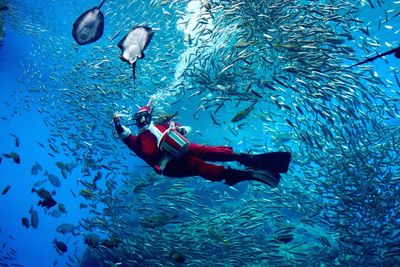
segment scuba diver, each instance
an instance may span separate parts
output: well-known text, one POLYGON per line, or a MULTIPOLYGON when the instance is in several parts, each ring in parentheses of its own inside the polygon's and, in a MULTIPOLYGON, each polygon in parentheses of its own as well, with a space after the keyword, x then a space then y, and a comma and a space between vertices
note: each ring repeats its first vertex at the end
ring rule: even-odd
POLYGON ((243 181, 258 181, 267 184, 272 187, 277 187, 281 178, 280 173, 287 173, 291 157, 291 153, 287 152, 276 152, 254 155, 243 153, 238 154, 233 152, 232 147, 222 146, 212 146, 195 144, 188 141, 185 136, 191 131, 191 127, 181 125, 172 121, 162 124, 154 124, 152 120, 152 112, 151 103, 154 98, 152 96, 146 106, 139 108, 133 119, 139 130, 137 135, 132 134, 129 128, 121 125, 120 118, 120 114, 115 113, 113 120, 115 128, 119 136, 128 147, 139 157, 155 170, 158 174, 171 177, 181 177, 200 176, 211 181, 222 181, 231 186, 243 181), (208 163, 206 161, 218 161, 222 162, 235 161, 247 167, 243 170, 240 170, 208 163))

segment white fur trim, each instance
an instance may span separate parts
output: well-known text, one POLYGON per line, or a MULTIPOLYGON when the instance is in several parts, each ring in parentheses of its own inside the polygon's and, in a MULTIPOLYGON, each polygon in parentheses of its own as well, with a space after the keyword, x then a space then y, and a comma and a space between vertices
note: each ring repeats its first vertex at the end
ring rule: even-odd
POLYGON ((163 134, 158 128, 154 126, 153 122, 151 122, 147 129, 157 138, 157 143, 159 143, 163 135, 163 134))
POLYGON ((121 127, 125 130, 123 132, 119 134, 119 136, 121 139, 125 139, 126 138, 130 135, 131 135, 131 133, 130 129, 124 126, 121 127))

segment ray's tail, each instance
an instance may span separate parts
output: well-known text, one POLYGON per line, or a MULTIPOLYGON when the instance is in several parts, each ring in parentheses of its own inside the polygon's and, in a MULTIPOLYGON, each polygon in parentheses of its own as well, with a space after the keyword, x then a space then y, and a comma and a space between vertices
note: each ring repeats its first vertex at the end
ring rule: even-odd
POLYGON ((346 68, 346 69, 351 68, 355 66, 361 65, 375 60, 376 59, 387 55, 392 54, 394 53, 396 58, 400 58, 400 46, 396 48, 375 56, 368 58, 365 60, 361 62, 359 62, 346 68))
POLYGON ((98 7, 100 10, 102 6, 106 0, 103 0, 98 7))

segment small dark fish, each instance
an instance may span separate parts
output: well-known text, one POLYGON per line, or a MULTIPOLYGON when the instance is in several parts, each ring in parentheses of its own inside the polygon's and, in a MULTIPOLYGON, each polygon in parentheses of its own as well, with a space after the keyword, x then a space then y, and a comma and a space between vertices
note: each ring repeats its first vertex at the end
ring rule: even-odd
POLYGON ((43 188, 38 189, 32 188, 31 193, 36 193, 39 197, 43 199, 47 198, 51 198, 52 197, 50 192, 42 187, 43 188))
POLYGON ((60 210, 59 209, 55 209, 51 211, 52 212, 47 213, 53 217, 57 218, 61 216, 62 214, 60 210))
POLYGON ((1 6, 0 9, 0 11, 4 11, 9 10, 8 6, 1 6))
POLYGON ((173 250, 175 251, 170 252, 169 257, 176 263, 183 263, 185 262, 185 258, 184 258, 183 254, 178 251, 173 250))
POLYGON ((46 174, 49 180, 52 185, 58 188, 61 187, 61 183, 59 178, 56 176, 52 174, 49 174, 47 171, 46 174))
POLYGON ((58 210, 59 208, 60 212, 65 213, 67 213, 65 205, 61 203, 58 204, 58 210))
POLYGON ((58 254, 61 255, 68 251, 67 245, 64 242, 60 241, 56 240, 58 239, 54 239, 53 243, 58 254))
POLYGON ((255 95, 255 96, 259 98, 263 98, 262 95, 257 92, 253 90, 251 90, 249 91, 255 95))
POLYGON ((44 148, 45 146, 41 143, 37 141, 37 145, 38 144, 42 147, 44 148))
POLYGON ((57 202, 52 198, 46 198, 44 199, 39 201, 38 204, 40 206, 45 207, 49 209, 57 204, 57 202))
POLYGON ((62 162, 58 161, 55 163, 58 168, 62 169, 66 168, 66 165, 62 162))
POLYGON ((79 45, 83 45, 95 42, 102 37, 104 30, 104 15, 100 10, 105 1, 103 0, 99 6, 86 11, 74 22, 72 31, 72 35, 75 40, 79 45))
POLYGON ((18 147, 20 146, 20 141, 18 137, 16 137, 15 142, 15 146, 18 147))
POLYGON ((61 173, 64 179, 67 179, 69 175, 69 171, 67 169, 63 168, 62 170, 61 168, 61 173))
POLYGON ((82 196, 86 199, 93 199, 95 198, 95 194, 91 191, 89 190, 84 189, 80 190, 80 195, 82 196))
POLYGON ((23 217, 21 221, 22 221, 22 225, 26 228, 28 229, 30 226, 29 219, 25 217, 23 217))
POLYGON ((37 175, 39 172, 39 170, 37 166, 37 163, 36 163, 32 166, 31 170, 31 174, 33 175, 37 175))
POLYGON ((70 191, 74 198, 75 197, 76 199, 76 195, 72 189, 70 189, 70 191))
POLYGON ((100 166, 105 169, 112 171, 113 169, 107 166, 108 165, 101 164, 100 166))
POLYGON ((121 60, 128 63, 132 66, 134 85, 136 80, 136 76, 135 71, 137 59, 141 59, 145 58, 144 51, 151 41, 154 34, 154 31, 150 28, 146 26, 136 26, 131 29, 131 31, 119 41, 118 46, 122 53, 120 57, 121 60))
POLYGON ((3 154, 3 156, 7 158, 12 158, 15 163, 20 164, 20 157, 17 153, 13 152, 10 153, 3 154))
POLYGON ((254 108, 254 106, 256 103, 255 101, 254 103, 250 105, 250 106, 243 110, 239 112, 232 118, 231 122, 237 122, 246 118, 249 114, 254 108))
POLYGON ((12 185, 7 185, 7 187, 6 185, 2 191, 2 195, 8 194, 6 193, 10 190, 11 186, 12 185))
POLYGON ((48 208, 48 209, 56 205, 57 203, 52 197, 52 195, 55 195, 55 191, 53 191, 53 194, 46 190, 47 189, 42 188, 38 190, 34 188, 32 188, 31 192, 36 194, 43 199, 39 201, 38 204, 40 206, 48 208))
POLYGON ((56 230, 59 234, 60 233, 64 235, 70 233, 74 236, 78 235, 80 233, 76 233, 75 230, 76 230, 80 227, 78 226, 74 226, 73 224, 65 223, 60 225, 56 228, 56 230))
POLYGON ((38 212, 35 209, 34 211, 32 206, 29 212, 31 215, 31 226, 36 229, 38 228, 39 220, 38 212))
POLYGON ((96 182, 97 184, 97 181, 101 179, 102 175, 102 172, 98 171, 97 172, 97 173, 92 182, 92 183, 95 189, 97 187, 96 182))
POLYGON ((290 120, 286 119, 286 122, 293 128, 297 128, 295 126, 290 120))

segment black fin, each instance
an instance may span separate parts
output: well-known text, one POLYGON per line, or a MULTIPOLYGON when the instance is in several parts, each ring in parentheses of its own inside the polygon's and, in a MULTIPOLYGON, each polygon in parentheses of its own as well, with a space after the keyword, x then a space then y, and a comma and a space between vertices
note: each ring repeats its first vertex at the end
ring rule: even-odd
POLYGON ((291 158, 291 152, 272 152, 270 153, 261 154, 255 155, 241 155, 241 159, 239 159, 239 162, 252 169, 259 170, 265 170, 269 171, 273 173, 286 173, 288 170, 291 158))
POLYGON ((256 171, 253 171, 252 179, 250 180, 255 180, 266 184, 272 187, 273 188, 277 187, 279 184, 281 177, 279 173, 273 173, 266 170, 260 170, 256 171))
POLYGON ((268 185, 274 188, 278 186, 280 181, 281 177, 279 173, 274 173, 270 171, 266 170, 256 170, 252 169, 244 171, 240 170, 233 169, 227 168, 223 173, 226 185, 232 186, 238 183, 245 181, 257 181, 268 185))

